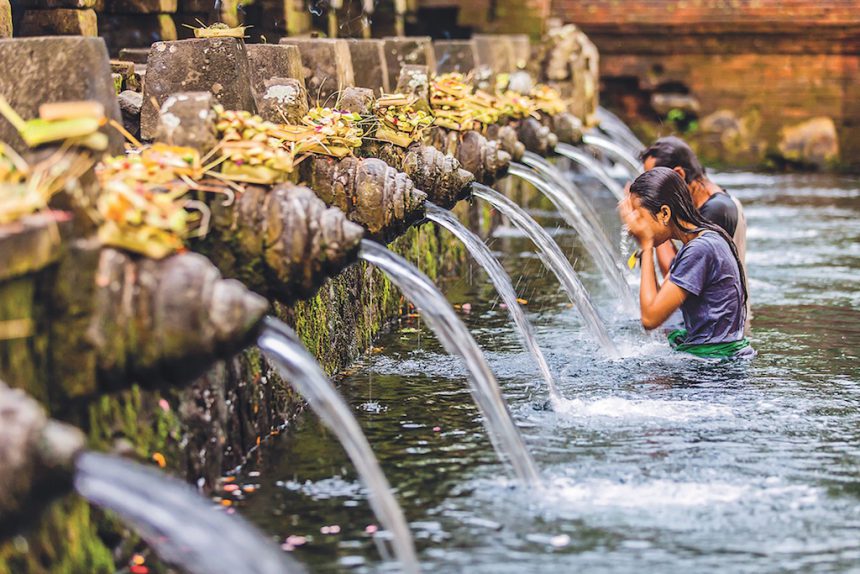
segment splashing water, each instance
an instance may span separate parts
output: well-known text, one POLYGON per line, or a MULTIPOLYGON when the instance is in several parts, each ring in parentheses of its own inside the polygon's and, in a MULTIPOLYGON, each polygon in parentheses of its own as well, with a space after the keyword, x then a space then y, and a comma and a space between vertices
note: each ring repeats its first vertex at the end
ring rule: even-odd
POLYGON ((518 301, 517 293, 514 289, 509 276, 484 242, 448 211, 427 201, 425 205, 427 217, 452 233, 466 246, 472 256, 485 270, 507 308, 510 315, 517 328, 524 345, 536 362, 547 385, 552 400, 558 400, 560 396, 546 360, 537 343, 533 328, 518 301))
POLYGON ((264 329, 258 340, 259 347, 277 366, 284 378, 297 389, 325 425, 337 436, 369 491, 369 502, 380 521, 392 537, 393 550, 405 572, 416 573, 420 571, 411 534, 401 509, 393 495, 390 487, 368 442, 350 409, 309 352, 305 348, 293 330, 277 319, 266 317, 264 329))
POLYGON ((539 249, 542 261, 556 276, 570 299, 581 315, 587 327, 605 353, 613 357, 618 355, 617 349, 610 337, 603 321, 598 314, 587 291, 558 245, 539 224, 521 208, 505 196, 482 184, 473 184, 472 189, 474 195, 488 202, 510 219, 514 224, 524 232, 539 249))
MULTIPOLYGON (((638 312, 638 305, 629 286, 619 257, 610 251, 611 243, 599 226, 595 226, 583 213, 573 198, 575 194, 567 190, 553 177, 549 180, 543 178, 536 172, 516 163, 512 163, 508 173, 529 182, 551 200, 567 223, 576 231, 588 252, 594 259, 606 280, 620 299, 624 308, 632 314, 638 312)), ((544 166, 538 161, 526 155, 523 160, 533 164, 534 169, 552 175, 551 166, 544 166)))
POLYGON ((595 177, 603 186, 607 188, 619 202, 624 198, 624 189, 604 168, 597 160, 588 153, 580 149, 568 144, 561 143, 556 146, 555 151, 561 155, 580 165, 595 177))
POLYGON ((76 462, 75 486, 78 492, 91 503, 115 513, 137 531, 163 560, 190 574, 281 574, 306 570, 289 558, 263 534, 239 516, 229 516, 202 497, 186 483, 145 466, 119 457, 88 451, 79 456, 76 462))
POLYGON ((605 152, 609 157, 623 165, 628 172, 631 178, 635 178, 642 173, 642 166, 638 159, 627 150, 613 141, 600 135, 592 134, 585 134, 583 137, 583 144, 597 148, 605 152))
POLYGON ((369 240, 362 240, 359 257, 383 270, 391 280, 420 311, 424 320, 437 336, 445 349, 451 354, 461 358, 469 371, 473 397, 483 416, 489 436, 499 456, 510 464, 518 479, 525 484, 537 486, 540 481, 536 467, 514 422, 497 381, 489 367, 483 353, 446 298, 430 280, 408 261, 388 250, 385 246, 369 240))

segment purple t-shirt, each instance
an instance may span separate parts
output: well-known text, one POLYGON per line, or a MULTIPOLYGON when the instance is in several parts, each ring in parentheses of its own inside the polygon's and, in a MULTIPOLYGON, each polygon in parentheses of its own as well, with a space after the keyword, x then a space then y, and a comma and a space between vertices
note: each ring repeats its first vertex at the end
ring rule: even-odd
POLYGON ((745 307, 738 265, 726 240, 716 232, 707 231, 682 246, 669 269, 669 279, 689 294, 681 307, 687 334, 684 344, 708 344, 739 341, 743 338, 745 307))

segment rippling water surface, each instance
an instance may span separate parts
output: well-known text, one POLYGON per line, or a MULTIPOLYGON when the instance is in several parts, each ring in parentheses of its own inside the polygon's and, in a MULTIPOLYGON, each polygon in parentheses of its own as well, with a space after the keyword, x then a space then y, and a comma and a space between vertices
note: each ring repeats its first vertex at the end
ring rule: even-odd
MULTIPOLYGON (((671 352, 661 340, 643 340, 603 287, 594 266, 559 219, 535 210, 580 270, 625 355, 620 359, 604 360, 552 276, 545 271, 526 240, 507 228, 490 240, 517 286, 566 401, 548 411, 540 376, 480 271, 444 286, 452 303, 472 306, 462 314, 496 373, 547 485, 541 491, 519 488, 496 460, 469 395, 465 371, 417 320, 406 318, 378 343, 379 347, 340 382, 409 518, 426 572, 594 571, 599 572, 836 572, 860 570, 860 190, 857 180, 820 176, 776 176, 742 173, 718 175, 717 180, 744 201, 749 227, 748 260, 754 316, 752 340, 760 355, 749 364, 712 366, 671 352)), ((280 540, 314 571, 390 571, 367 532, 376 526, 363 490, 341 447, 311 415, 305 415, 260 453, 239 478, 259 488, 238 505, 241 512, 280 540)), ((619 237, 609 197, 597 199, 613 237, 619 237)))

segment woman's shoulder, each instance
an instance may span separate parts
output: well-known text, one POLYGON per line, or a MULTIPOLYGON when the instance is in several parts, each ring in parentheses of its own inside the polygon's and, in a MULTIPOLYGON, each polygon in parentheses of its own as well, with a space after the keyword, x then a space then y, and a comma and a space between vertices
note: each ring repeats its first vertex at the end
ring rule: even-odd
POLYGON ((728 250, 728 245, 724 238, 717 232, 710 230, 706 230, 682 246, 677 257, 685 256, 688 257, 702 257, 712 253, 724 251, 724 247, 728 250))

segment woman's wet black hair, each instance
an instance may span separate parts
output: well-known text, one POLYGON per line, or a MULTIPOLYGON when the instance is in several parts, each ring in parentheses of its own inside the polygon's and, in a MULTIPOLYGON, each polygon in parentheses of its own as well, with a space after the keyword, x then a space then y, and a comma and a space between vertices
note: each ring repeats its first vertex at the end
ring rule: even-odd
POLYGON ((677 227, 690 233, 696 233, 706 230, 717 232, 729 245, 738 266, 745 305, 748 297, 744 268, 734 241, 723 228, 707 220, 695 206, 685 183, 675 171, 667 167, 655 167, 637 177, 631 185, 630 192, 639 198, 641 206, 656 215, 664 204, 670 208, 672 222, 677 227), (680 222, 692 225, 692 230, 680 222))
POLYGON ((666 136, 657 140, 640 154, 640 160, 644 161, 650 157, 656 160, 655 166, 672 168, 681 167, 685 173, 685 180, 688 185, 694 181, 701 179, 705 176, 705 169, 699 161, 696 155, 686 142, 679 138, 672 136, 666 136))

